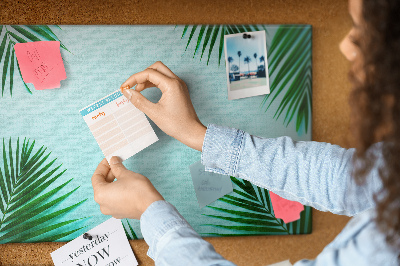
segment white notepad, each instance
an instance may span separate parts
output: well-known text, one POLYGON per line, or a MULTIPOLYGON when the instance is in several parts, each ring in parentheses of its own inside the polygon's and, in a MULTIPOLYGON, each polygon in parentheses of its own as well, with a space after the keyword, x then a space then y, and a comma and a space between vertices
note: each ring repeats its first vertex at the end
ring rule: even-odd
POLYGON ((132 156, 157 141, 158 139, 144 113, 137 109, 119 90, 82 109, 80 112, 101 149, 108 162, 112 156, 117 156, 124 160, 132 156))
POLYGON ((95 266, 130 265, 135 266, 139 264, 136 259, 126 236, 121 220, 113 218, 111 218, 87 232, 90 235, 92 239, 84 239, 82 235, 56 250, 51 253, 52 260, 56 266, 95 266))

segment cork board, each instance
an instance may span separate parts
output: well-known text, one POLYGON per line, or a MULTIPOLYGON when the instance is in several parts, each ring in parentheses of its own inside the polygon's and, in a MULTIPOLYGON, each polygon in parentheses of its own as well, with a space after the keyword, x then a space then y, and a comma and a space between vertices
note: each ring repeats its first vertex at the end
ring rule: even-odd
MULTIPOLYGON (((213 236, 278 235, 311 233, 311 206, 299 207, 295 221, 285 221, 276 208, 276 195, 240 179, 226 177, 222 179, 234 191, 218 194, 224 187, 211 185, 207 182, 194 184, 195 177, 201 169, 189 167, 199 161, 201 153, 181 144, 148 122, 144 114, 140 115, 118 90, 119 84, 133 73, 141 71, 157 60, 164 62, 187 83, 193 105, 200 120, 206 125, 210 123, 241 129, 256 136, 271 137, 288 136, 297 141, 311 141, 312 29, 310 25, 222 25, 63 25, 59 26, 17 25, 3 25, 0 29, 3 46, 0 51, 13 51, 3 58, 9 58, 10 71, 7 71, 7 60, 2 60, 3 77, 11 84, 2 90, 0 120, 14 122, 2 124, 2 137, 8 145, 0 147, 0 153, 5 166, 0 166, 0 183, 6 183, 1 187, 0 243, 65 242, 75 238, 109 218, 101 213, 98 204, 93 200, 93 190, 90 179, 99 162, 113 154, 124 157, 124 145, 129 144, 126 150, 133 152, 144 148, 143 143, 155 142, 130 158, 126 154, 124 163, 127 168, 146 176, 167 201, 174 205, 195 231, 204 237, 213 236), (12 70, 22 42, 30 40, 46 40, 46 30, 60 40, 62 58, 66 65, 67 80, 60 82, 61 88, 39 91, 24 83, 12 70), (227 78, 222 53, 225 34, 242 44, 230 49, 227 67, 236 69, 238 80, 230 80, 231 90, 227 90, 227 78), (269 80, 270 93, 229 101, 229 94, 253 93, 269 80), (212 188, 218 200, 208 193, 204 206, 200 206, 196 191, 201 193, 212 188), (252 32, 254 39, 244 41, 242 34, 235 32, 252 32), (268 79, 263 65, 258 61, 269 62, 268 79), (42 145, 52 154, 38 153, 42 145), (266 46, 269 53, 253 47, 256 42, 260 48, 266 46), (199 46, 208 53, 193 52, 199 46), (239 72, 254 75, 239 78, 239 72), (253 206, 242 204, 249 200, 253 202, 253 206), (140 40, 140 43, 131 44, 131 40, 140 40), (99 102, 92 102, 108 95, 99 102), (11 48, 15 40, 15 52, 11 48), (247 86, 254 86, 248 89, 239 89, 247 86), (37 187, 30 192, 29 187, 37 187), (253 214, 257 210, 257 220, 253 214), (237 214, 243 219, 238 221, 237 214)), ((123 219, 122 223, 132 239, 142 239, 139 220, 123 219)), ((156 101, 160 90, 150 89, 142 93, 152 101, 156 101)), ((30 43, 26 45, 53 44, 55 53, 61 50, 58 43, 44 42, 30 43)), ((38 47, 34 54, 45 62, 38 47)), ((51 49, 47 48, 42 52, 48 54, 51 49)))
MULTIPOLYGON (((132 3, 128 1, 103 2, 95 5, 86 1, 75 2, 69 1, 53 5, 33 1, 28 3, 22 1, 17 4, 10 1, 3 1, 0 7, 0 24, 190 24, 217 24, 221 23, 240 24, 312 24, 313 31, 313 140, 333 143, 346 147, 352 146, 347 140, 349 116, 348 97, 350 86, 345 77, 348 69, 348 64, 338 50, 338 44, 352 24, 347 13, 347 1, 332 3, 328 1, 307 1, 300 3, 293 1, 280 2, 276 1, 249 1, 245 7, 242 2, 231 1, 229 5, 225 3, 185 3, 181 1, 170 1, 166 3, 158 3, 151 1, 132 3), (206 18, 203 14, 209 14, 206 18)), ((207 238, 223 256, 239 265, 265 265, 289 258, 293 262, 303 258, 314 258, 340 231, 349 218, 331 214, 314 211, 313 220, 313 233, 309 235, 280 237, 276 236, 218 238, 207 238)), ((52 264, 50 253, 64 243, 42 243, 40 244, 8 244, 0 245, 0 265, 16 265, 20 264, 39 265, 52 264)), ((152 265, 152 260, 146 256, 147 244, 143 240, 130 242, 141 265, 152 265)))

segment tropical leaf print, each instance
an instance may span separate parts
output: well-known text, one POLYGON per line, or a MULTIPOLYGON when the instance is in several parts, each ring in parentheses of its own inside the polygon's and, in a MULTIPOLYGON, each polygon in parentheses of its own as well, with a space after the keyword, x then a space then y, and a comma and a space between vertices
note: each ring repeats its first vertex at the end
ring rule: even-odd
POLYGON ((304 210, 300 214, 300 219, 296 221, 287 224, 287 228, 288 228, 290 234, 310 234, 312 230, 312 221, 311 217, 312 208, 309 206, 304 206, 304 210))
POLYGON ((23 80, 19 65, 15 54, 14 45, 17 43, 22 43, 38 41, 59 41, 61 48, 69 52, 69 51, 53 32, 49 26, 45 25, 30 25, 24 26, 14 25, 8 26, 4 25, 0 26, 0 38, 1 42, 0 47, 0 66, 2 63, 1 88, 1 95, 4 96, 4 93, 7 86, 9 87, 10 95, 12 96, 14 85, 14 73, 16 68, 17 70, 26 90, 32 95, 32 92, 23 80), (9 77, 7 83, 7 76, 9 77))
POLYGON ((131 225, 130 224, 128 219, 124 219, 125 223, 123 222, 122 222, 124 229, 126 235, 129 240, 133 240, 138 239, 138 238, 131 225))
MULTIPOLYGON (((203 41, 203 43, 201 50, 200 62, 202 59, 208 45, 209 45, 207 60, 207 66, 209 63, 210 57, 215 45, 218 41, 218 65, 220 65, 224 47, 224 35, 244 32, 259 31, 260 29, 255 25, 195 25, 191 26, 185 24, 181 38, 182 39, 184 38, 190 27, 191 27, 190 33, 188 39, 185 51, 186 51, 193 38, 194 35, 197 29, 199 29, 199 33, 197 37, 196 45, 193 57, 194 58, 196 54, 199 50, 203 41)), ((261 29, 266 31, 265 27, 261 25, 261 29)))
POLYGON ((286 113, 283 122, 287 127, 296 113, 296 130, 299 134, 303 123, 305 132, 307 134, 312 115, 312 78, 311 40, 312 36, 310 27, 280 26, 272 39, 271 46, 268 52, 268 70, 270 76, 277 75, 271 80, 270 87, 270 94, 266 95, 262 102, 262 105, 267 105, 266 110, 268 110, 272 103, 276 100, 278 96, 284 93, 283 97, 274 115, 277 120, 286 109, 286 113))
MULTIPOLYGON (((285 110, 285 116, 282 123, 287 127, 295 116, 295 122, 296 131, 300 134, 308 132, 312 114, 312 87, 311 30, 311 26, 281 25, 278 28, 271 41, 268 51, 268 68, 270 79, 270 93, 265 96, 260 105, 268 111, 273 102, 283 93, 282 99, 274 114, 274 117, 277 121, 285 110)), ((200 61, 203 57, 204 52, 208 47, 207 66, 209 63, 210 57, 215 47, 218 49, 218 65, 220 65, 223 52, 224 42, 224 35, 245 32, 264 30, 268 38, 270 38, 267 28, 265 26, 249 25, 208 25, 196 26, 185 25, 182 33, 181 40, 185 37, 186 33, 190 32, 186 47, 186 51, 193 38, 197 29, 200 28, 197 38, 197 42, 193 57, 195 56, 203 40, 203 46, 200 61), (218 42, 218 46, 214 45, 218 42)), ((265 62, 264 56, 259 62, 265 62)))
POLYGON ((86 199, 69 206, 60 209, 58 205, 73 194, 79 187, 67 192, 63 189, 73 180, 70 179, 62 184, 52 188, 51 185, 64 174, 66 170, 61 170, 61 165, 55 166, 56 158, 49 162, 50 152, 43 146, 38 149, 34 149, 35 142, 25 138, 21 147, 19 137, 16 143, 16 150, 13 149, 11 137, 8 142, 8 152, 7 152, 5 139, 3 137, 2 150, 2 168, 0 165, 0 243, 13 242, 31 242, 40 239, 40 241, 55 241, 76 232, 84 227, 77 227, 84 218, 74 219, 65 219, 61 222, 57 221, 59 217, 67 214, 82 204, 86 199))
POLYGON ((311 208, 305 205, 305 210, 300 214, 301 218, 297 221, 286 224, 281 219, 275 218, 268 190, 260 188, 247 181, 231 177, 232 182, 235 184, 234 192, 219 199, 221 201, 233 207, 227 208, 207 206, 208 210, 212 210, 213 214, 202 214, 216 219, 214 223, 205 224, 202 226, 209 226, 224 229, 222 233, 206 233, 206 235, 215 236, 229 236, 252 235, 275 235, 302 234, 311 232, 311 208), (218 223, 218 220, 225 223, 218 223))

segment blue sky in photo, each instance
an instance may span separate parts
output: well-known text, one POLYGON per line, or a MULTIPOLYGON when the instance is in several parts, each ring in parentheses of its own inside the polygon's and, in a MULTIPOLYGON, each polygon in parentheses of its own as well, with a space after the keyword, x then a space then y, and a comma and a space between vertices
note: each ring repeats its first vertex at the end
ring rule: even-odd
POLYGON ((248 68, 247 63, 244 62, 244 58, 248 56, 251 58, 250 67, 250 71, 256 71, 256 67, 255 60, 257 60, 257 66, 261 64, 259 58, 262 56, 266 57, 264 53, 265 39, 259 34, 255 35, 255 38, 248 39, 244 39, 241 33, 240 35, 226 39, 227 59, 230 55, 233 59, 233 62, 230 64, 235 64, 239 66, 239 62, 238 51, 241 51, 242 54, 240 58, 240 67, 241 72, 247 72, 248 68), (257 53, 257 59, 254 58, 254 53, 257 53))

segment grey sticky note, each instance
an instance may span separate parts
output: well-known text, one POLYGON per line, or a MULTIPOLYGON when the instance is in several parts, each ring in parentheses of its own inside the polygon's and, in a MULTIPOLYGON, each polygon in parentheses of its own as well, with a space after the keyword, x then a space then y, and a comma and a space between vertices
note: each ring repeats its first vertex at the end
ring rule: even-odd
POLYGON ((190 166, 190 170, 192 178, 195 191, 200 208, 202 208, 220 198, 227 194, 231 193, 233 190, 232 182, 229 176, 222 175, 205 171, 205 167, 198 161, 190 166))

